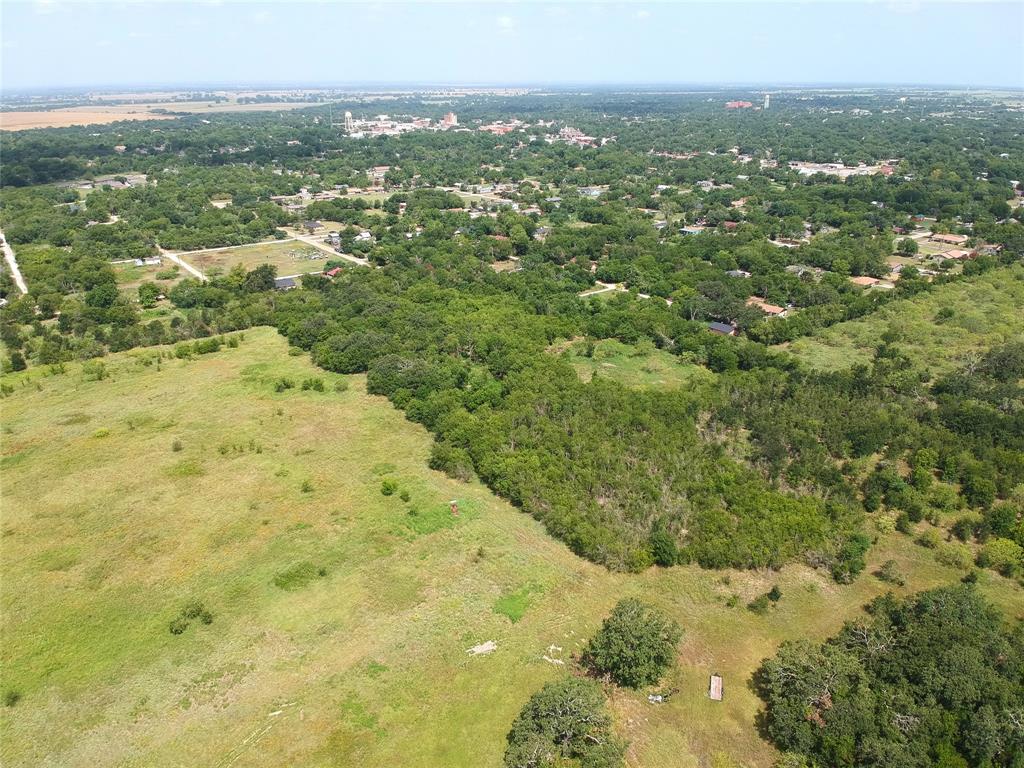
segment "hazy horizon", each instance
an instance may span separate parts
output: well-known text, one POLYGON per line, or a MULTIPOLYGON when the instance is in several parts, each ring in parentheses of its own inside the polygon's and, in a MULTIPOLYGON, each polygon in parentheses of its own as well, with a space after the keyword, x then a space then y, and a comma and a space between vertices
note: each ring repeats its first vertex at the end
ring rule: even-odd
POLYGON ((346 3, 186 2, 130 3, 15 0, 2 3, 2 86, 5 91, 159 87, 548 87, 867 87, 1024 88, 1024 4, 1012 2, 717 3, 346 3))

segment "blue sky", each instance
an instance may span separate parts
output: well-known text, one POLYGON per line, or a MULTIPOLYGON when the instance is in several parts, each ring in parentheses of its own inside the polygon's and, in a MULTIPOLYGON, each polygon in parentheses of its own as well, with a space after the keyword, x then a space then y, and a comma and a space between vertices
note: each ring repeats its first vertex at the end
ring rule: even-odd
POLYGON ((510 2, 407 3, 255 2, 69 2, 65 0, 0 0, 1 82, 4 90, 66 86, 244 83, 254 84, 461 83, 894 83, 1024 86, 1024 2, 917 2, 522 3, 510 2))

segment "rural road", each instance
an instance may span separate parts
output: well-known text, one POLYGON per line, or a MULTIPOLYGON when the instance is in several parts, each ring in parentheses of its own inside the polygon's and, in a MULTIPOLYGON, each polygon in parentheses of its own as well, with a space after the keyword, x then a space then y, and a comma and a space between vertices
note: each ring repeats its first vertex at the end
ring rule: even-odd
POLYGON ((362 266, 369 266, 369 262, 365 259, 342 253, 336 251, 322 242, 317 240, 315 236, 294 235, 294 239, 317 248, 328 253, 333 257, 340 258, 362 266))
POLYGON ((28 293, 27 286, 18 266, 13 250, 7 241, 6 237, 2 231, 0 231, 0 239, 3 243, 2 248, 4 256, 18 289, 24 294, 28 293))
POLYGON ((201 281, 205 281, 206 279, 205 275, 197 269, 181 259, 177 253, 166 251, 161 248, 160 252, 174 263, 183 268, 201 281))
POLYGON ((589 289, 578 294, 581 297, 588 297, 611 291, 626 291, 626 289, 619 284, 603 283, 597 280, 596 285, 602 287, 597 289, 589 289))
POLYGON ((361 266, 369 266, 369 261, 347 254, 339 253, 314 237, 297 234, 281 240, 265 241, 235 246, 229 246, 174 252, 159 248, 161 254, 199 279, 205 281, 206 277, 201 271, 188 263, 182 258, 197 254, 229 250, 240 248, 278 243, 295 242, 300 242, 314 247, 329 254, 334 257, 346 260, 361 266))

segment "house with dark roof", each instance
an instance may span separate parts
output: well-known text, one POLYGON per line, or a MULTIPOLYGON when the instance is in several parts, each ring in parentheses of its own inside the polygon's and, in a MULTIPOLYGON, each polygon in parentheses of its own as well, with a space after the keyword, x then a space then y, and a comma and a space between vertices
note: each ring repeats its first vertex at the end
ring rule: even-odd
POLYGON ((275 290, 289 290, 297 288, 298 284, 294 277, 281 277, 275 279, 274 284, 275 290))
POLYGON ((711 332, 722 335, 732 336, 736 336, 736 328, 730 324, 719 322, 709 322, 708 327, 711 332))

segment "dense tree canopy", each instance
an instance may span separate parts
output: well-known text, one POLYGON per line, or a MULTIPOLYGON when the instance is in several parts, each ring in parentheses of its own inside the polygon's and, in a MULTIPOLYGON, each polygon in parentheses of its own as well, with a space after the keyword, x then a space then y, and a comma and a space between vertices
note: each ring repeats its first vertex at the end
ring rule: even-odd
POLYGON ((767 707, 766 730, 779 749, 803 755, 812 766, 874 766, 890 768, 1017 766, 1024 757, 1024 624, 1007 629, 1000 614, 970 586, 938 588, 901 601, 889 595, 868 605, 868 619, 847 624, 839 635, 820 646, 804 641, 784 644, 777 655, 764 663, 757 679, 767 707))

